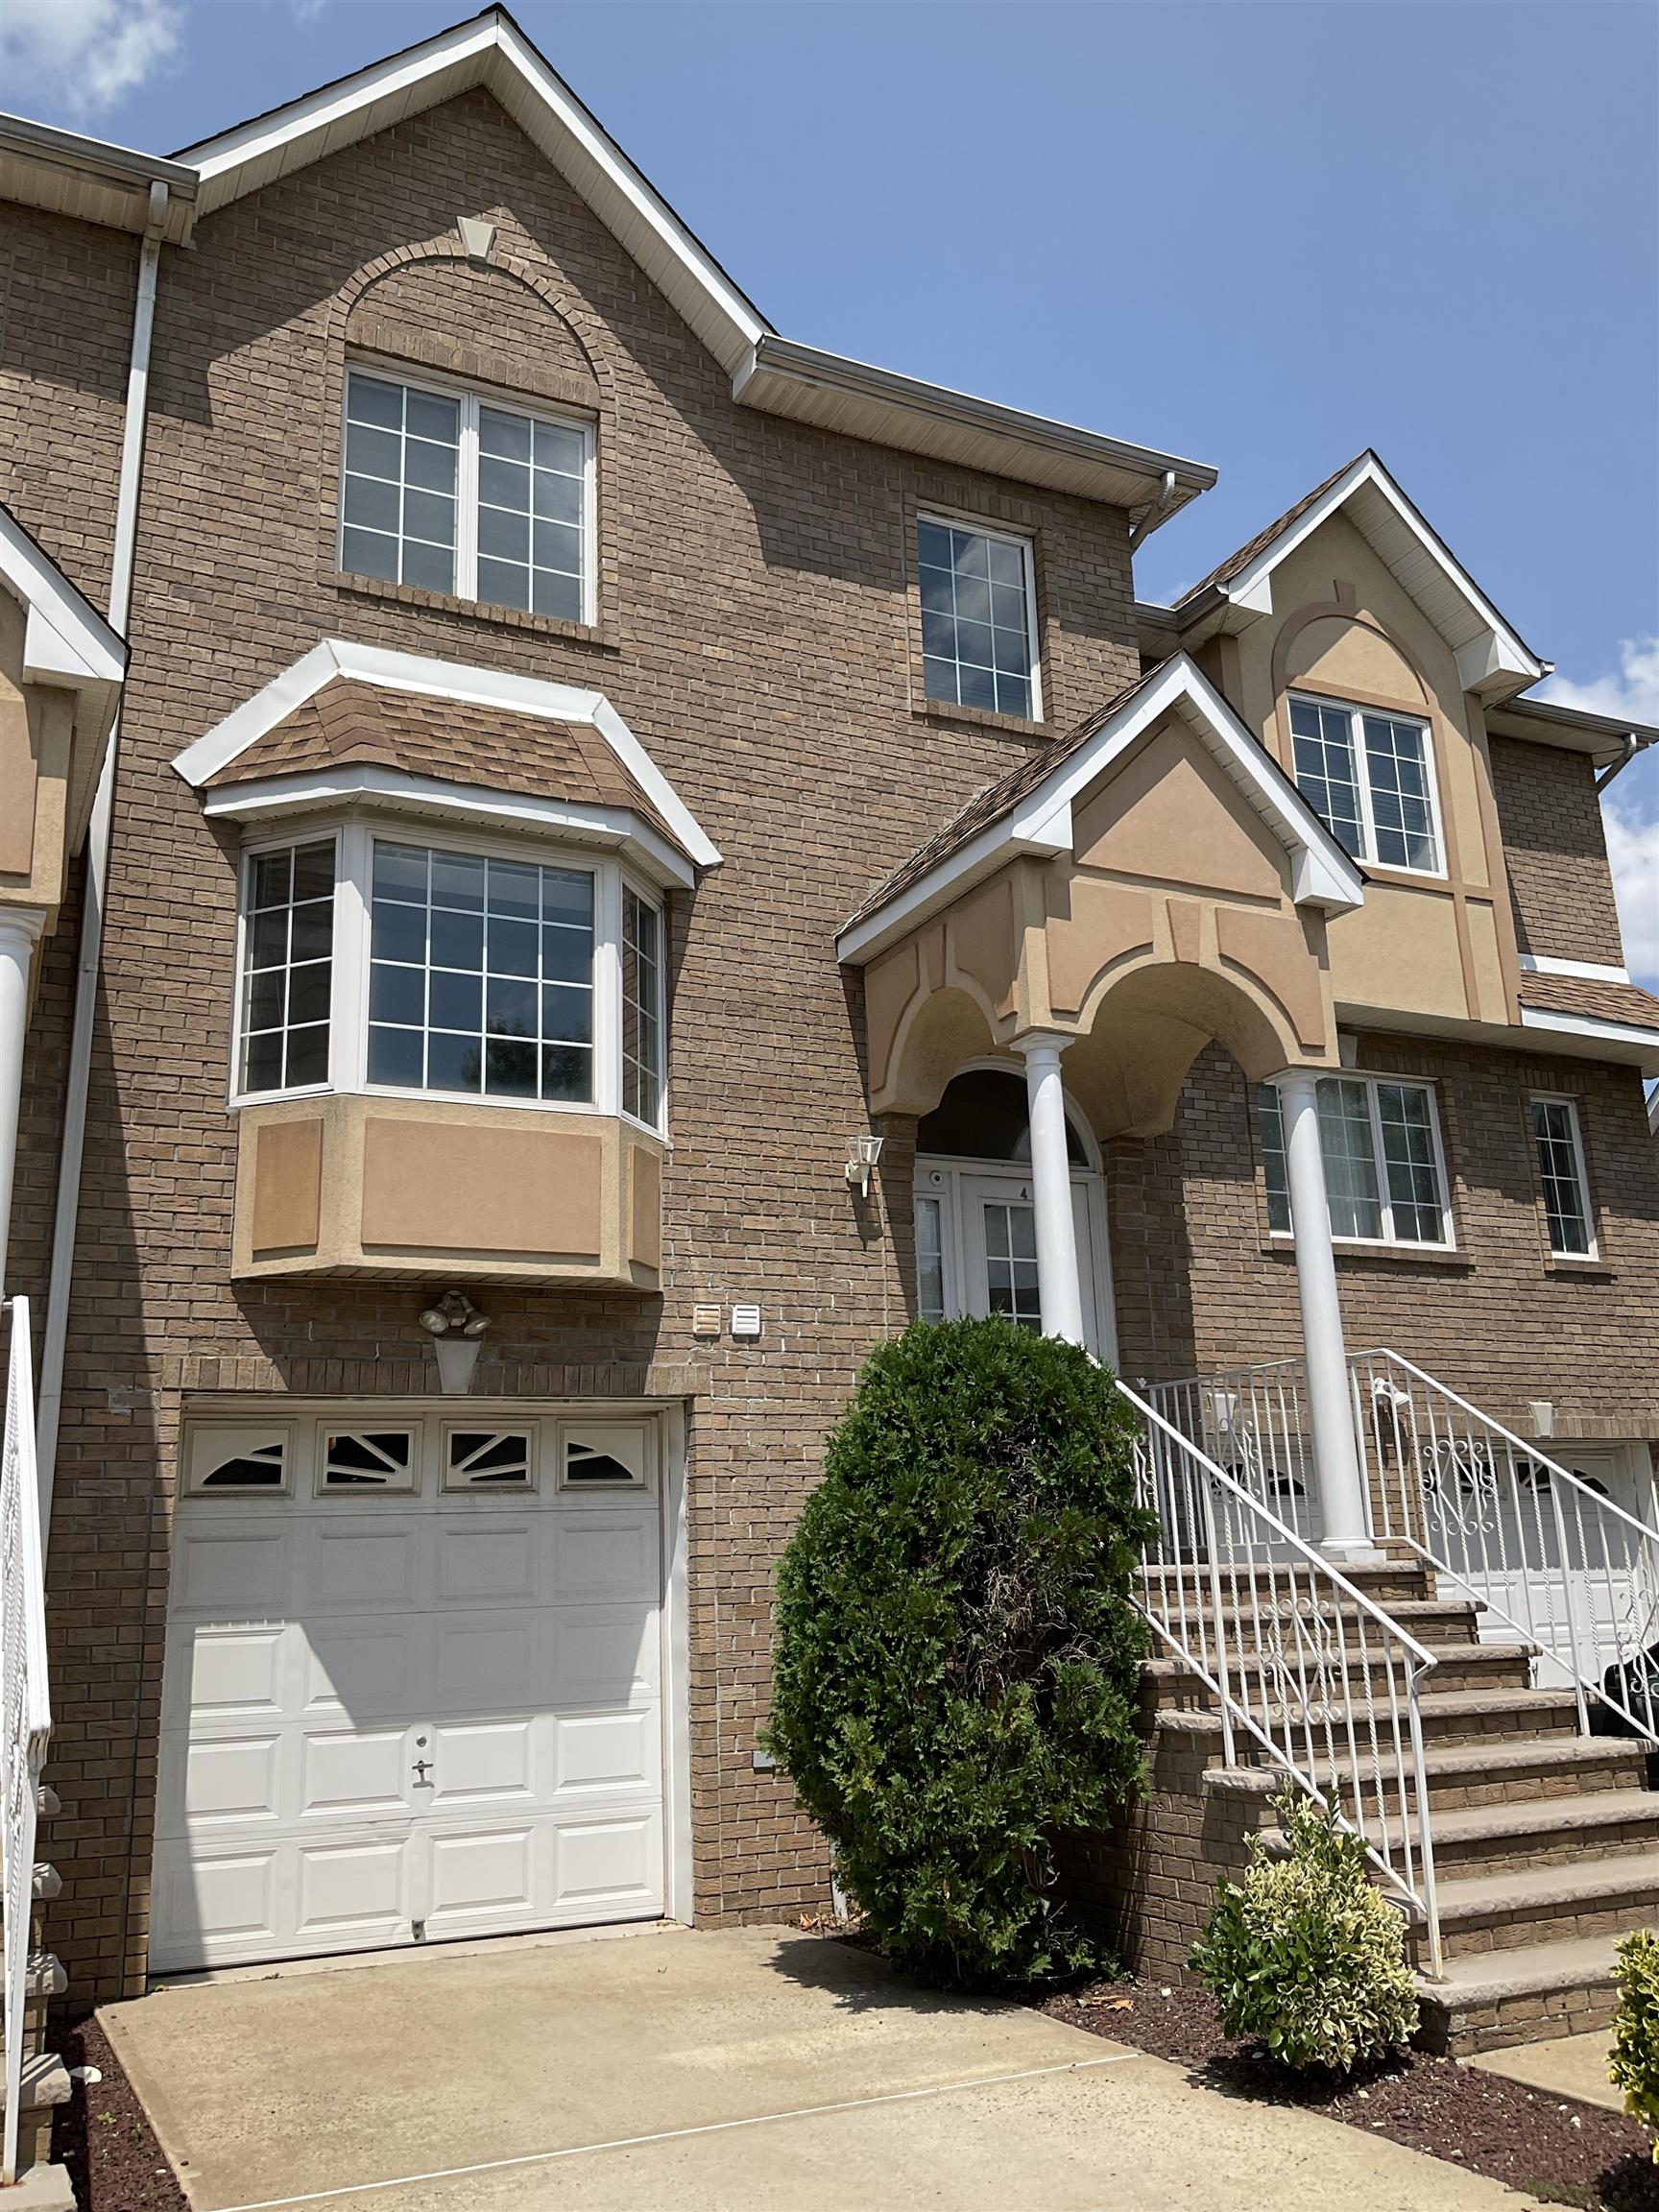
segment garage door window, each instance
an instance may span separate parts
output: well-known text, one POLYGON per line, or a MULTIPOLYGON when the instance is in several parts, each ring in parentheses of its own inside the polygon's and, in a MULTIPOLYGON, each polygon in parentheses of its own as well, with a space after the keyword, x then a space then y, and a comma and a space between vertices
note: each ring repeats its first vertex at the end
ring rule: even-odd
POLYGON ((416 1488, 414 1439, 411 1430, 360 1431, 325 1431, 320 1463, 322 1489, 373 1489, 406 1492, 416 1488))
POLYGON ((286 1489, 288 1477, 288 1437, 286 1431, 239 1429, 197 1433, 191 1440, 188 1487, 193 1492, 254 1491, 269 1494, 286 1489))
POLYGON ((563 1449, 563 1478, 565 1484, 573 1486, 642 1487, 645 1479, 646 1440, 643 1429, 616 1427, 581 1435, 566 1433, 563 1449))
POLYGON ((452 1489, 493 1487, 529 1487, 531 1480, 531 1436, 525 1431, 459 1431, 450 1432, 446 1440, 445 1487, 452 1489))

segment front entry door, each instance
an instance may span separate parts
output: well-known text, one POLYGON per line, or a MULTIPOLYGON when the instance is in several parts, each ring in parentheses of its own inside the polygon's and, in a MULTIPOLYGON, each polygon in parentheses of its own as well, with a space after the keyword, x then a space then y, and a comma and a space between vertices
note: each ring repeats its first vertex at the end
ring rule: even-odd
MULTIPOLYGON (((979 1314, 999 1313, 1034 1331, 1041 1327, 1034 1203, 1029 1175, 1015 1173, 963 1175, 960 1186, 967 1310, 979 1314)), ((1087 1179, 1073 1175, 1071 1186, 1085 1343, 1097 1354, 1111 1355, 1112 1345, 1102 1343, 1096 1297, 1096 1269, 1087 1179)))

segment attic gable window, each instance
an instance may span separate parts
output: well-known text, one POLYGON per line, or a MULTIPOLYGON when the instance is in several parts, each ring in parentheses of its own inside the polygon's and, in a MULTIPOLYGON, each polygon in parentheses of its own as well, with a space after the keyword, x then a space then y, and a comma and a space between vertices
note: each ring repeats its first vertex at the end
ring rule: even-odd
POLYGON ((503 405, 460 388, 411 383, 354 367, 348 374, 343 451, 339 562, 346 572, 576 623, 592 621, 592 427, 577 419, 503 405))
POLYGON ((1433 874, 1444 874, 1429 727, 1425 723, 1395 714, 1303 696, 1293 696, 1289 702, 1295 780, 1301 792, 1351 856, 1374 864, 1433 874))
POLYGON ((1030 719, 1040 716, 1031 543, 1026 540, 923 517, 916 527, 923 635, 925 692, 928 699, 1030 719))

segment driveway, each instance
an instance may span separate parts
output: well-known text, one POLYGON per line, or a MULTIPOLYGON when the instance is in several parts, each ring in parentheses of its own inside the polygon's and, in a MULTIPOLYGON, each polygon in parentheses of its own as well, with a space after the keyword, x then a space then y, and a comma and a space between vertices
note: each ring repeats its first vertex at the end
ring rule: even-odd
POLYGON ((1318 2116, 1242 2104, 1190 2084, 1182 2070, 1013 2006, 914 1992, 869 1956, 830 1940, 770 1929, 695 1934, 679 1928, 610 1938, 519 1943, 168 1988, 99 2015, 199 2212, 637 2212, 671 2204, 677 2212, 1493 2212, 1526 2202, 1499 2186, 1318 2116))

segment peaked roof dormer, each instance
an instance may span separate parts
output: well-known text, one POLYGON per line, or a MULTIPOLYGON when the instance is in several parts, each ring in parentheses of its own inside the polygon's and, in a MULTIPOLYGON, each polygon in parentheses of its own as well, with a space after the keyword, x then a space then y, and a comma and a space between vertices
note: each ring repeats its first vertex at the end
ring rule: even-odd
POLYGON ((1051 859, 1073 852, 1073 805, 1167 716, 1175 713, 1204 745, 1288 856, 1295 902, 1336 913, 1363 903, 1363 878, 1358 866, 1188 654, 1182 651, 1122 692, 1059 745, 1025 761, 974 797, 958 814, 884 881, 845 924, 836 942, 841 961, 861 966, 979 880, 1023 854, 1051 859))
POLYGON ((1282 562, 1338 512, 1359 532, 1453 650, 1464 689, 1488 699, 1506 699, 1544 678, 1550 670, 1490 601, 1372 450, 1366 449, 1320 484, 1183 595, 1171 610, 1145 610, 1147 615, 1172 625, 1185 643, 1192 644, 1219 630, 1241 628, 1257 616, 1274 613, 1274 575, 1282 562))

